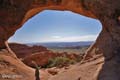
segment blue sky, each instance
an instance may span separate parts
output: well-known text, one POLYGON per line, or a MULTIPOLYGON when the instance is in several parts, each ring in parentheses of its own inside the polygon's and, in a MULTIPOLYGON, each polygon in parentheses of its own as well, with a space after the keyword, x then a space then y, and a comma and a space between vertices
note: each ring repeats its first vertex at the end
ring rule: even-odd
POLYGON ((101 23, 97 20, 82 16, 78 14, 68 11, 60 11, 46 10, 42 12, 41 12, 30 19, 23 25, 23 27, 17 30, 14 36, 12 36, 9 40, 9 42, 29 43, 32 42, 68 42, 85 41, 94 41, 97 37, 100 32, 102 27, 101 23))

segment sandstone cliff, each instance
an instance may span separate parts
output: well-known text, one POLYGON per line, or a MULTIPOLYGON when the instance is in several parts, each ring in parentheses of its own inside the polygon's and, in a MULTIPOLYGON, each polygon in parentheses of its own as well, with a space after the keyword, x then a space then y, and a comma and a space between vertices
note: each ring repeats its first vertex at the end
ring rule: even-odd
POLYGON ((10 48, 14 51, 18 58, 24 58, 32 54, 39 52, 50 51, 46 49, 48 48, 41 46, 28 46, 24 44, 13 43, 9 43, 10 48))

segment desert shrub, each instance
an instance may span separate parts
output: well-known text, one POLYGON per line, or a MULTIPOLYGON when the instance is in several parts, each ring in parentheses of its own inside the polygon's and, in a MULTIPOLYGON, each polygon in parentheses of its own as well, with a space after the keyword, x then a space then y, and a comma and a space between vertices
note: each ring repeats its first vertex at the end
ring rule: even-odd
POLYGON ((74 60, 72 60, 66 57, 54 57, 56 58, 49 59, 49 62, 46 67, 61 67, 68 66, 68 65, 76 63, 76 61, 74 60))

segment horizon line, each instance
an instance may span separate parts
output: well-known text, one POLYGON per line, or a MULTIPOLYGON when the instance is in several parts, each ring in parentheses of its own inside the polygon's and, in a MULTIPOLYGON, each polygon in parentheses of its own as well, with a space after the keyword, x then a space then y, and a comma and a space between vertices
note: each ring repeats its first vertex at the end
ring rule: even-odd
POLYGON ((67 43, 72 42, 96 42, 94 41, 57 41, 45 42, 9 42, 8 40, 8 43, 18 43, 23 44, 36 43, 62 43, 60 42, 65 43, 66 43, 69 42, 67 43))

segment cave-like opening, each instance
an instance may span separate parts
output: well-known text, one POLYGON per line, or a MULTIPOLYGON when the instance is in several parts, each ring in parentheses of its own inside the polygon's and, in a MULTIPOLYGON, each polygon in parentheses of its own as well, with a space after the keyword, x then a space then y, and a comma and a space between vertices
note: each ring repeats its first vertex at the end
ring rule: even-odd
MULTIPOLYGON (((37 45, 37 46, 41 45, 47 47, 47 49, 48 49, 56 53, 66 53, 70 54, 71 53, 84 54, 86 50, 87 50, 90 45, 94 44, 94 43, 98 36, 101 31, 102 27, 101 22, 100 24, 99 20, 89 18, 69 11, 62 11, 48 10, 44 10, 33 17, 26 22, 21 28, 16 31, 15 35, 12 36, 9 40, 10 43, 19 43, 26 44, 30 46, 37 45)), ((24 48, 16 47, 19 48, 20 48, 18 51, 19 57, 25 57, 23 56, 28 54, 24 54, 24 51, 21 52, 21 50, 24 48), (20 53, 19 51, 20 50, 20 53)), ((31 53, 29 51, 25 53, 31 53)), ((16 52, 14 49, 13 51, 16 53, 16 52)), ((33 50, 32 55, 34 52, 33 50)), ((14 47, 15 45, 12 47, 14 47)), ((35 52, 36 54, 36 51, 35 52)))

